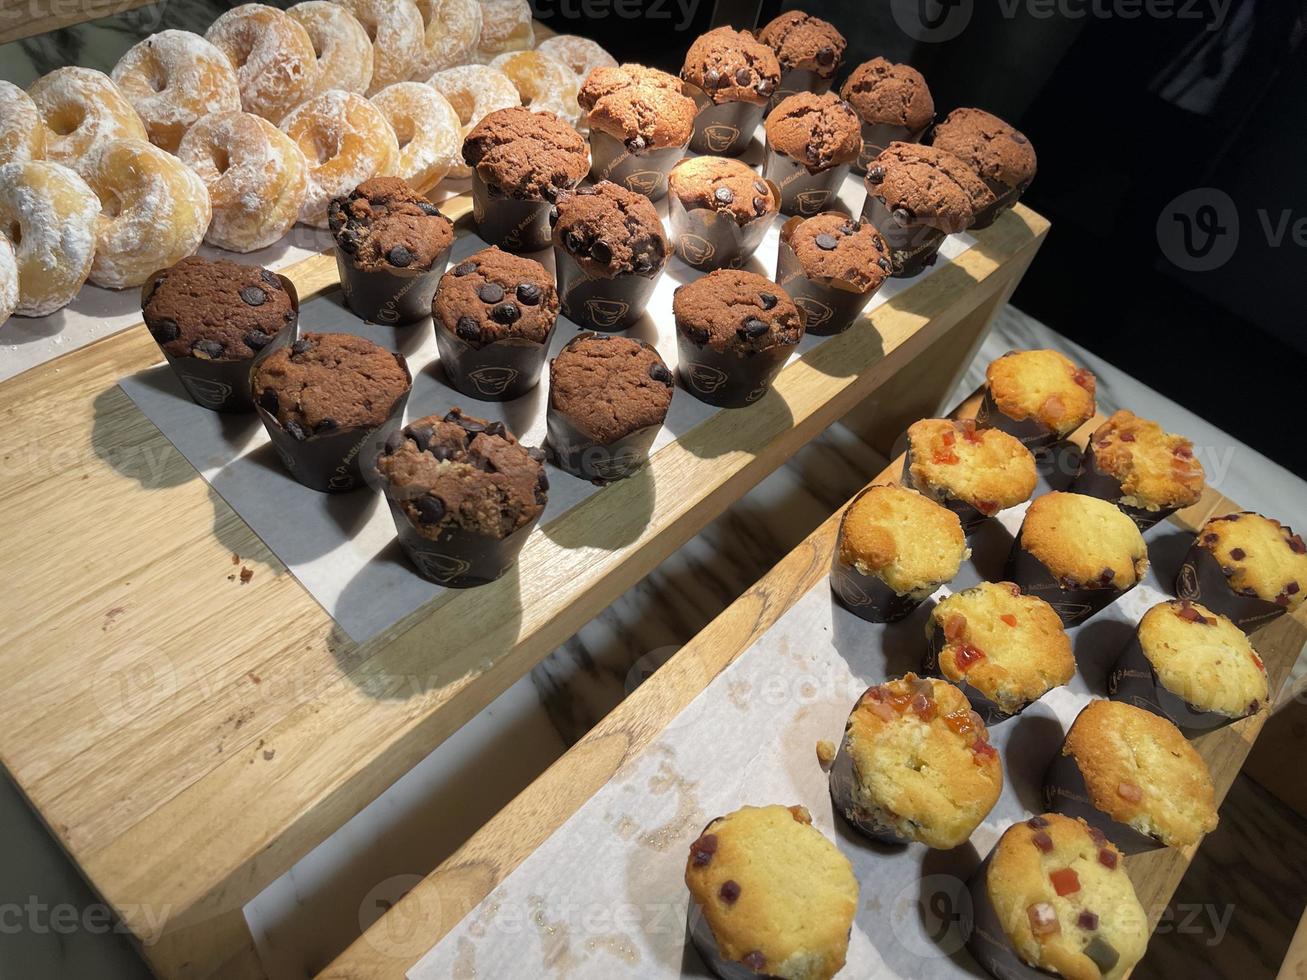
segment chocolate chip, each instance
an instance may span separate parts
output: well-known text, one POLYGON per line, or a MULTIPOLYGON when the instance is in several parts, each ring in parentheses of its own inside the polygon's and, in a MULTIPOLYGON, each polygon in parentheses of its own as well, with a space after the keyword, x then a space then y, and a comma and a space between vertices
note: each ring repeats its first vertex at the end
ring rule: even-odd
POLYGON ((303 441, 308 438, 307 434, 300 424, 293 419, 285 423, 284 427, 287 433, 297 440, 303 441))
POLYGON ((880 184, 885 178, 885 171, 883 166, 879 165, 875 165, 868 169, 866 177, 869 182, 876 184, 880 184))
POLYGON ((445 421, 452 421, 462 427, 465 431, 475 434, 486 431, 487 425, 479 420, 459 415, 451 419, 448 415, 445 421))
POLYGON ((823 233, 817 236, 814 241, 818 248, 828 251, 833 250, 838 247, 838 239, 832 235, 823 233))
POLYGON ((529 458, 536 462, 544 462, 547 455, 543 449, 538 447, 527 447, 527 454, 529 458))
POLYGON ((266 333, 258 330, 251 330, 244 335, 243 339, 246 346, 255 351, 261 350, 264 347, 272 340, 272 335, 266 333))
POLYGON ((247 286, 239 289, 239 295, 242 301, 252 307, 257 307, 263 305, 267 299, 267 295, 264 290, 256 286, 247 286))
POLYGON ((1021 145, 1028 143, 1028 139, 1019 133, 1013 133, 1009 135, 1013 141, 1021 145))
POLYGON ((274 289, 279 291, 283 289, 283 284, 280 278, 274 273, 266 269, 260 269, 260 278, 265 284, 274 289))
POLYGON ((312 349, 313 345, 312 341, 306 338, 297 339, 292 345, 291 350, 292 355, 300 355, 305 353, 312 349))
POLYGON ((478 296, 481 301, 488 304, 493 304, 498 303, 503 300, 505 294, 504 290, 499 284, 492 282, 486 282, 479 287, 478 296))
POLYGON ((469 315, 464 315, 459 318, 457 322, 455 331, 458 337, 466 341, 474 342, 480 339, 481 331, 478 321, 473 317, 469 315))
POLYGON ((269 413, 275 415, 279 407, 279 399, 275 390, 271 388, 265 388, 260 395, 258 401, 259 406, 269 413))
POLYGON ((150 328, 153 337, 160 343, 167 343, 177 339, 180 334, 180 329, 178 324, 174 321, 170 319, 164 319, 159 321, 150 328))
POLYGON ((739 884, 733 880, 727 880, 721 886, 719 890, 719 896, 726 904, 734 904, 738 899, 741 892, 741 888, 739 884))
POLYGON ((221 342, 210 340, 201 340, 194 343, 191 354, 202 359, 215 359, 222 356, 225 348, 221 342))
POLYGON ((699 327, 691 326, 684 329, 690 340, 698 344, 704 344, 708 342, 710 335, 708 330, 699 327))
POLYGON ((641 275, 645 275, 651 272, 656 268, 656 264, 652 258, 646 255, 640 255, 633 261, 633 271, 641 275))
POLYGON ((478 269, 478 263, 474 261, 465 261, 454 268, 454 275, 460 277, 465 276, 478 269))
POLYGON ((816 52, 816 59, 819 64, 827 66, 833 63, 835 59, 835 53, 832 47, 828 46, 823 46, 816 52))
POLYGON ((549 209, 548 216, 549 224, 552 226, 556 225, 559 219, 560 213, 557 205, 552 205, 549 209))
POLYGON ((521 314, 519 307, 515 304, 511 302, 504 302, 494 307, 491 311, 491 317, 497 322, 504 325, 510 325, 515 322, 520 318, 521 314))
POLYGON ((1236 561, 1243 561, 1246 557, 1246 552, 1240 548, 1232 548, 1229 553, 1231 558, 1236 561))
POLYGON ((415 257, 408 248, 402 245, 396 245, 390 249, 387 255, 388 262, 397 267, 405 267, 413 262, 415 257))
POLYGON ((769 192, 769 188, 765 181, 758 179, 753 182, 753 186, 759 195, 767 195, 769 192))
POLYGON ((392 455, 401 449, 407 439, 406 433, 402 430, 393 430, 387 437, 384 444, 384 451, 386 455, 392 455))
POLYGON ((649 367, 648 374, 651 380, 664 384, 670 387, 673 383, 673 376, 670 370, 664 365, 660 363, 655 363, 649 367))
POLYGON ((755 197, 752 202, 754 211, 756 215, 760 216, 766 213, 767 209, 767 203, 762 197, 755 197))
POLYGON ((502 437, 506 436, 507 430, 503 422, 497 420, 490 422, 486 427, 484 432, 488 435, 502 437))
POLYGON ((877 265, 887 274, 892 272, 892 263, 886 258, 883 257, 877 260, 877 265))
POLYGON ((550 481, 547 472, 543 469, 541 469, 537 478, 537 490, 546 491, 550 488, 550 481))
POLYGON ((446 508, 444 502, 438 497, 428 494, 416 499, 414 505, 419 521, 425 524, 431 524, 438 523, 444 516, 446 508))
POLYGON ((718 839, 715 834, 705 833, 691 845, 691 862, 694 867, 704 867, 708 865, 718 848, 718 839))
POLYGON ((428 451, 434 434, 434 428, 430 426, 421 426, 408 428, 408 437, 412 439, 419 451, 428 451))
POLYGON ((585 241, 581 236, 574 232, 569 231, 563 235, 563 243, 565 248, 570 252, 575 253, 585 251, 585 241))
POLYGON ((769 326, 766 322, 757 318, 750 317, 745 320, 742 327, 742 331, 745 336, 749 338, 756 338, 762 336, 768 332, 769 326))
POLYGON ((442 462, 447 461, 453 458, 455 454, 455 450, 447 445, 438 445, 429 447, 428 451, 437 461, 442 462))
POLYGON ((761 306, 765 310, 771 310, 778 304, 778 298, 775 294, 767 293, 761 293, 759 297, 761 306))
POLYGON ((720 84, 721 79, 720 74, 716 69, 709 69, 704 76, 704 85, 705 89, 716 89, 720 84))
POLYGON ((605 265, 611 262, 613 255, 611 247, 605 242, 601 241, 597 241, 591 246, 590 253, 591 257, 597 262, 605 265))
POLYGON ((717 202, 726 205, 732 204, 734 197, 734 193, 727 187, 719 187, 714 192, 714 197, 717 202))
POLYGON ((1284 593, 1288 595, 1293 595, 1299 593, 1300 588, 1299 584, 1295 581, 1291 581, 1285 586, 1284 593))
POLYGON ((336 430, 339 426, 335 419, 327 417, 321 420, 314 429, 315 433, 336 430))
POLYGON ((645 149, 646 143, 642 136, 636 135, 626 140, 625 145, 628 150, 633 153, 639 152, 645 149))
POLYGON ((422 201, 417 205, 425 215, 432 216, 439 216, 441 213, 435 205, 426 201, 422 201))
POLYGON ((750 72, 747 68, 741 67, 735 71, 734 78, 737 85, 742 86, 749 86, 752 80, 752 76, 750 72))
POLYGON ((768 78, 764 78, 759 81, 755 87, 755 89, 760 95, 767 96, 775 89, 776 82, 768 78))

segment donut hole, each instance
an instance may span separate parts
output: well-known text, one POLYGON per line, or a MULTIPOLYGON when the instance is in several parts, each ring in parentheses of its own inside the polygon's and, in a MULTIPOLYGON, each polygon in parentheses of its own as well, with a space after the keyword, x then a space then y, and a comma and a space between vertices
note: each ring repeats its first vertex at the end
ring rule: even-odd
POLYGON ((97 192, 101 202, 101 216, 109 220, 114 220, 122 214, 124 207, 120 197, 117 193, 107 188, 101 188, 97 192))
POLYGON ((401 152, 416 136, 416 126, 414 120, 410 117, 402 117, 392 115, 389 120, 392 124, 401 152))
POLYGON ((151 65, 146 73, 146 80, 152 91, 156 93, 161 93, 167 88, 167 79, 160 65, 156 63, 151 65))
POLYGON ((231 166, 231 162, 229 154, 226 147, 218 146, 212 146, 210 149, 210 156, 212 164, 216 172, 220 175, 226 172, 231 166))
POLYGON ((4 237, 8 238, 15 251, 17 251, 22 241, 22 226, 16 221, 12 221, 4 231, 4 237))
POLYGON ((48 128, 57 136, 67 136, 73 133, 84 123, 86 115, 85 110, 81 105, 70 105, 61 107, 48 115, 46 121, 48 128))
POLYGON ((475 105, 474 97, 469 91, 461 90, 453 92, 445 92, 446 98, 453 108, 458 116, 462 125, 466 126, 472 122, 475 105))
POLYGON ((318 132, 312 140, 312 154, 306 154, 318 167, 337 157, 341 151, 341 141, 338 133, 318 132))

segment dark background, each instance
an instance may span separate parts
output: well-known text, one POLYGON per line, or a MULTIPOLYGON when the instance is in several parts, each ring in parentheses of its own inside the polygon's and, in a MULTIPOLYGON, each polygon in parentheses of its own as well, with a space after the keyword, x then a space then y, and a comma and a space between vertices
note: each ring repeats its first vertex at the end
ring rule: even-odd
POLYGON ((1054 228, 1012 301, 1016 306, 1300 474, 1307 474, 1307 441, 1292 423, 1307 374, 1307 58, 1303 42, 1307 0, 1233 0, 1219 17, 1208 0, 1188 10, 1189 0, 1176 0, 1164 18, 1134 0, 1014 0, 954 0, 944 9, 934 0, 830 0, 804 3, 701 0, 688 26, 675 0, 618 0, 634 17, 618 16, 605 0, 533 0, 540 17, 557 31, 593 36, 618 57, 676 71, 692 38, 714 24, 761 25, 783 9, 803 8, 836 24, 850 41, 838 83, 855 65, 877 54, 914 65, 928 78, 940 118, 955 106, 978 106, 1005 118, 1031 137, 1039 156, 1039 174, 1023 201, 1050 219, 1054 228), (1194 234, 1196 251, 1212 237, 1217 267, 1191 272, 1176 264, 1180 224, 1171 204, 1180 194, 1205 187, 1225 194, 1200 191, 1182 203, 1196 221, 1195 209, 1216 202, 1220 234, 1194 234), (918 42, 900 26, 920 1, 958 36, 942 41, 918 42), (1290 221, 1277 245, 1263 227, 1277 228, 1287 214, 1290 221), (1174 232, 1159 247, 1159 221, 1174 232), (1296 243, 1291 222, 1303 223, 1296 243))

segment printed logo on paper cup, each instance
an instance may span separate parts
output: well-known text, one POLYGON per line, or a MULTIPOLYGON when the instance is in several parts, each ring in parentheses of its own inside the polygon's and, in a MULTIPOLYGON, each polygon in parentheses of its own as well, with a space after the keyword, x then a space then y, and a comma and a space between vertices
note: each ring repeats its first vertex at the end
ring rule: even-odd
POLYGON ((715 253, 715 246, 705 238, 688 232, 680 237, 679 246, 683 255, 687 261, 694 265, 701 265, 711 260, 715 253))
POLYGON ((339 469, 328 481, 328 487, 332 490, 347 490, 353 488, 356 482, 354 476, 339 469))
POLYGON ((503 394, 518 376, 519 372, 515 369, 502 367, 485 367, 474 370, 466 376, 479 393, 493 396, 503 394))
POLYGON ((643 456, 637 453, 624 453, 605 459, 590 461, 585 461, 586 468, 602 479, 620 478, 626 476, 643 462, 643 456))
POLYGON ((872 604, 872 597, 855 581, 844 572, 835 577, 835 586, 840 596, 847 605, 854 606, 866 606, 872 604))
POLYGON ((433 552, 414 552, 413 557, 424 573, 434 579, 441 581, 451 580, 466 573, 471 567, 470 562, 433 552))
POLYGON ((711 152, 722 152, 730 148, 740 135, 740 129, 724 124, 715 124, 706 127, 703 132, 711 152))
POLYGON ((810 330, 827 322, 833 315, 832 308, 810 297, 804 296, 795 296, 794 303, 805 313, 805 328, 810 330))
POLYGON ((640 171, 629 174, 624 180, 628 188, 635 192, 647 195, 652 193, 659 189, 664 178, 663 174, 659 171, 640 171))
POLYGON ((768 390, 768 386, 763 385, 754 389, 747 394, 745 398, 745 402, 750 404, 756 401, 765 395, 768 390))
POLYGON ((504 246, 509 250, 516 250, 521 248, 521 236, 519 228, 514 228, 504 236, 503 241, 504 246))
POLYGON ((220 382, 183 373, 182 379, 193 397, 202 404, 212 407, 218 407, 225 403, 234 390, 230 385, 220 382))
POLYGON ((597 326, 608 327, 615 325, 627 314, 630 308, 629 303, 613 300, 589 299, 584 304, 588 318, 597 326))
POLYGON ((1198 581, 1198 573, 1192 562, 1186 561, 1181 568, 1177 580, 1177 592, 1180 598, 1194 600, 1200 598, 1201 592, 1198 581))
POLYGON ((474 196, 473 201, 473 214, 474 218, 478 224, 484 221, 486 211, 484 205, 479 199, 474 196))
POLYGON ((830 196, 829 190, 810 190, 799 193, 795 199, 799 212, 804 215, 813 215, 823 208, 830 196))
POLYGON ((1067 623, 1073 623, 1086 616, 1092 611, 1092 605, 1085 603, 1079 603, 1062 600, 1063 601, 1050 601, 1049 605, 1062 616, 1067 623))
POLYGON ((704 394, 712 394, 722 387, 728 379, 725 372, 710 366, 692 362, 687 367, 687 373, 690 384, 696 390, 704 394))

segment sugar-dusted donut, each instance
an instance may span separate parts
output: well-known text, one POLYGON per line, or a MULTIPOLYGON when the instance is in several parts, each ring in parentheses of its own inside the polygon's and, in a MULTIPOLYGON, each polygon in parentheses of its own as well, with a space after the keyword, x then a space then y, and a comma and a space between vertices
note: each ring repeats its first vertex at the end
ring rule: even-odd
MULTIPOLYGON (((427 82, 446 98, 457 113, 462 124, 461 136, 465 138, 470 130, 489 113, 500 109, 521 106, 521 97, 512 80, 501 71, 482 65, 465 65, 437 72, 427 82)), ((459 159, 450 170, 449 175, 462 178, 470 177, 471 169, 459 159)))
POLYGON ((286 12, 303 26, 311 39, 318 58, 318 72, 322 85, 360 94, 365 93, 372 81, 374 58, 371 38, 357 18, 344 7, 328 0, 306 0, 288 8, 286 12))
POLYGON ((576 126, 582 112, 577 101, 578 79, 570 68, 552 56, 532 50, 508 52, 498 56, 490 62, 490 67, 501 71, 511 79, 520 94, 522 103, 534 110, 547 110, 557 115, 570 125, 576 126))
POLYGON ((390 84, 411 79, 423 56, 425 40, 425 26, 414 0, 331 0, 346 8, 359 20, 373 42, 373 77, 367 92, 369 96, 390 84))
POLYGON ((97 145, 118 138, 147 138, 145 126, 136 111, 118 86, 105 73, 80 67, 62 67, 38 79, 29 87, 28 92, 41 115, 45 129, 45 159, 80 170, 83 162, 97 145))
POLYGON ((339 90, 329 90, 297 107, 286 118, 280 128, 299 146, 309 163, 308 187, 299 220, 316 227, 327 227, 326 208, 331 199, 347 194, 365 180, 375 176, 394 174, 400 156, 396 134, 380 110, 363 97, 339 90))
POLYGON ((97 245, 89 280, 102 287, 118 289, 141 285, 153 273, 195 253, 208 227, 211 215, 208 193, 200 178, 176 157, 144 140, 124 139, 101 144, 91 155, 84 170, 87 183, 99 198, 102 206, 97 226, 97 245))
POLYGON ((226 54, 197 34, 180 30, 167 30, 147 37, 125 53, 110 75, 141 117, 151 142, 170 152, 174 152, 184 132, 199 118, 210 113, 234 110, 241 108, 240 86, 226 54))
POLYGON ((44 158, 47 132, 37 106, 26 92, 11 82, 0 80, 0 164, 44 158))
POLYGON ((17 261, 12 245, 4 235, 0 233, 0 325, 4 324, 14 312, 19 300, 19 285, 17 261))
POLYGON ((442 180, 461 156, 462 132, 460 117, 444 96, 430 86, 419 82, 402 82, 387 87, 373 96, 371 101, 380 110, 395 132, 400 147, 396 175, 403 178, 419 193, 426 194, 442 180))
POLYGON ((291 230, 299 216, 308 188, 308 164, 297 143, 266 120, 250 113, 231 112, 205 117, 188 130, 178 150, 178 157, 198 175, 208 190, 213 215, 205 240, 215 246, 237 252, 248 252, 271 245, 291 230))
POLYGON ((596 42, 583 36, 559 34, 541 41, 536 50, 546 54, 564 63, 578 76, 579 82, 583 82, 593 69, 599 67, 615 67, 618 63, 615 58, 596 42))
POLYGON ((413 77, 417 79, 425 79, 435 72, 473 61, 482 28, 482 8, 478 0, 415 0, 426 28, 422 56, 413 77))
POLYGON ((482 27, 476 53, 478 62, 487 63, 504 52, 531 49, 534 44, 534 35, 532 14, 528 0, 480 0, 482 11, 482 27))
POLYGON ((319 85, 317 58, 311 39, 301 24, 282 10, 260 3, 246 3, 228 10, 216 19, 204 36, 228 57, 238 77, 243 108, 277 124, 292 109, 315 94, 319 85))
POLYGON ((70 168, 48 161, 30 161, 0 166, 0 225, 12 238, 18 268, 19 294, 15 314, 23 316, 44 316, 64 307, 75 297, 91 270, 96 244, 96 228, 101 203, 86 182, 70 168))

